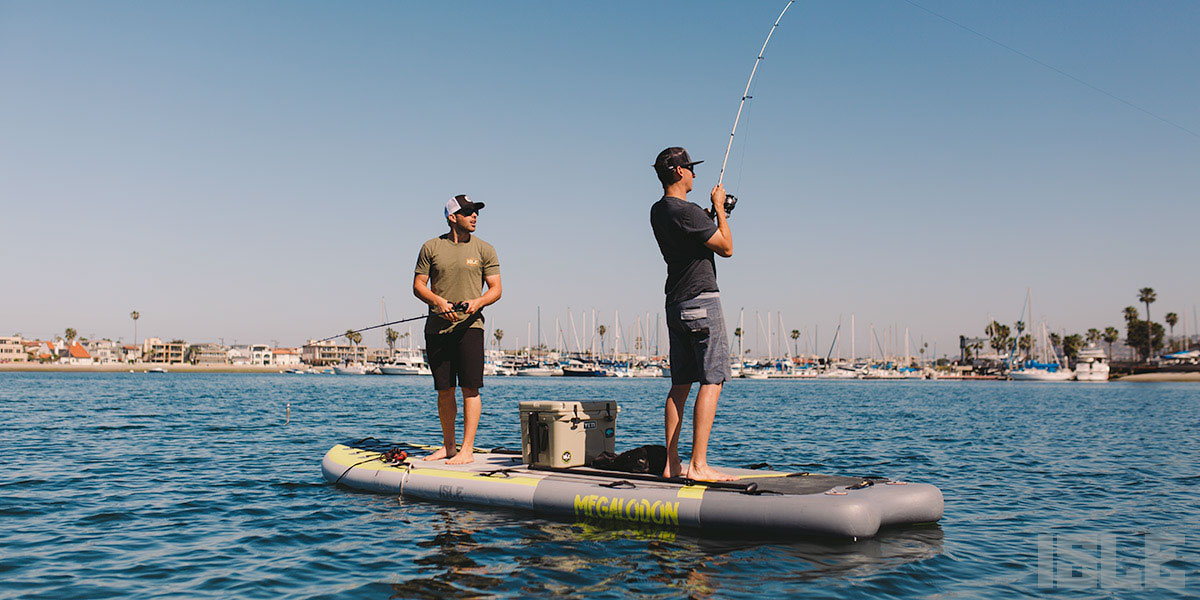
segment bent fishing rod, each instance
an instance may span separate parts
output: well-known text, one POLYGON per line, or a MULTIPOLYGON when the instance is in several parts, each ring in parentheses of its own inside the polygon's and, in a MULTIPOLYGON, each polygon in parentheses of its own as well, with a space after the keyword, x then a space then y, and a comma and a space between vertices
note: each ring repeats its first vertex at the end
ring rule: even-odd
POLYGON ((764 57, 765 50, 774 32, 784 15, 795 0, 789 0, 772 26, 756 59, 752 69, 737 112, 722 164, 718 181, 718 185, 723 182, 723 177, 735 134, 746 100, 751 98, 749 93, 757 68, 764 57))
POLYGON ((465 312, 469 306, 467 302, 452 303, 452 310, 438 313, 428 313, 423 315, 384 323, 356 330, 353 330, 304 344, 301 348, 311 346, 351 334, 356 333, 360 333, 392 325, 414 321, 427 318, 433 316, 444 316, 459 312, 465 312))
MULTIPOLYGON (((770 29, 752 68, 746 87, 741 98, 722 164, 717 185, 721 185, 735 135, 746 100, 751 98, 749 93, 757 68, 764 57, 766 48, 772 36, 783 17, 795 0, 789 0, 770 29)), ((731 213, 737 202, 737 196, 726 193, 725 213, 731 213)))

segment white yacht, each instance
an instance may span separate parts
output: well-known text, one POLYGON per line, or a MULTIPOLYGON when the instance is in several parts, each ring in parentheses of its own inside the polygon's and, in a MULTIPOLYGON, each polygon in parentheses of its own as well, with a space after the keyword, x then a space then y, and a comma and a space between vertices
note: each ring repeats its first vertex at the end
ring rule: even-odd
POLYGON ((363 375, 375 372, 377 367, 371 366, 369 367, 362 363, 355 362, 341 365, 336 365, 332 367, 335 374, 340 375, 363 375))
POLYGON ((1073 372, 1067 369, 1060 368, 1056 365, 1046 365, 1031 362, 1019 369, 1014 370, 1009 372, 1009 379, 1016 381, 1069 381, 1074 376, 1073 372))
POLYGON ((516 375, 521 376, 532 376, 541 377, 560 376, 563 374, 562 370, 556 366, 537 364, 517 369, 516 375))
POLYGON ((1093 342, 1079 351, 1074 373, 1076 381, 1108 381, 1110 368, 1105 351, 1093 342))
POLYGON ((431 371, 428 365, 424 360, 420 351, 411 349, 407 350, 396 350, 392 361, 379 367, 380 372, 384 375, 431 375, 431 371))

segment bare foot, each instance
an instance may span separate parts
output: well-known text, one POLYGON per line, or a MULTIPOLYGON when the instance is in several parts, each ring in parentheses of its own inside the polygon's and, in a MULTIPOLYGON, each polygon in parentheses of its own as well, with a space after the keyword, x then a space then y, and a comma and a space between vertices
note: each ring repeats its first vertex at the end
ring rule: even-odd
POLYGON ((700 466, 691 463, 686 476, 694 480, 701 481, 733 481, 738 479, 738 477, 726 474, 716 470, 706 465, 700 466))
POLYGON ((439 460, 447 457, 447 452, 445 447, 443 446, 430 455, 423 458, 423 460, 428 461, 439 460))
POLYGON ((451 465, 468 464, 473 462, 473 453, 471 449, 463 448, 454 456, 447 461, 446 464, 451 465))
POLYGON ((674 459, 669 458, 663 472, 663 478, 675 478, 683 475, 681 462, 678 457, 672 458, 674 459))

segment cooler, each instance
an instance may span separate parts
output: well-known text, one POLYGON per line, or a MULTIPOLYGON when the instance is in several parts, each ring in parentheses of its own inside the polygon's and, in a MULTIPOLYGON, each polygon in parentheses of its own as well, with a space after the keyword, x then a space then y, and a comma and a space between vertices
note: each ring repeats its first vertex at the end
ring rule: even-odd
POLYGON ((595 457, 604 452, 614 453, 616 419, 620 409, 615 401, 522 401, 519 405, 521 424, 523 462, 527 464, 559 468, 591 464, 595 457))

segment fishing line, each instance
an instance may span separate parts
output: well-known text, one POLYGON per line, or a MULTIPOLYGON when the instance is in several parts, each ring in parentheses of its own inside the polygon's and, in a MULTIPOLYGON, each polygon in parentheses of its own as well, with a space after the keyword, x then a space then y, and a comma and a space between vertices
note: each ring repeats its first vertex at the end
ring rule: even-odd
POLYGON ((723 181, 723 175, 726 169, 727 162, 740 118, 747 99, 751 97, 749 92, 755 76, 757 68, 764 57, 765 49, 783 16, 794 2, 796 0, 789 0, 772 26, 756 59, 750 74, 745 90, 741 99, 723 160, 718 181, 719 186, 723 181))
POLYGON ((1183 126, 1101 88, 1017 49, 923 6, 911 0, 903 0, 907 3, 929 14, 983 39, 1070 79, 1082 85, 1162 122, 1172 126, 1200 139, 1200 133, 1183 126))

